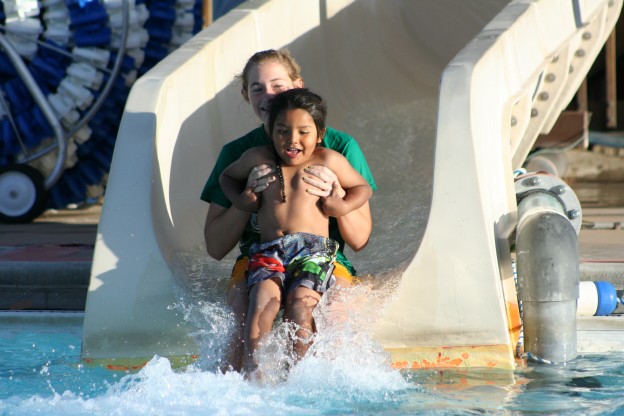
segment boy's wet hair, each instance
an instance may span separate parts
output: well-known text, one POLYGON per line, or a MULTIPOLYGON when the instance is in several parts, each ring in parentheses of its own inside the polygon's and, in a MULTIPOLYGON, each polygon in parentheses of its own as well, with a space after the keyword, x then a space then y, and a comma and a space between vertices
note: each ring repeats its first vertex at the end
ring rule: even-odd
POLYGON ((270 137, 273 137, 274 125, 278 115, 284 111, 294 109, 302 109, 308 112, 314 121, 317 130, 317 134, 322 135, 325 129, 325 123, 327 112, 327 107, 325 101, 318 95, 305 88, 295 88, 279 93, 272 101, 269 116, 269 129, 270 137))
POLYGON ((249 58, 241 74, 236 77, 241 79, 242 84, 241 88, 243 91, 247 91, 249 84, 249 73, 252 67, 268 62, 277 62, 285 67, 292 81, 299 79, 303 80, 300 67, 287 49, 274 50, 272 49, 257 52, 249 58))

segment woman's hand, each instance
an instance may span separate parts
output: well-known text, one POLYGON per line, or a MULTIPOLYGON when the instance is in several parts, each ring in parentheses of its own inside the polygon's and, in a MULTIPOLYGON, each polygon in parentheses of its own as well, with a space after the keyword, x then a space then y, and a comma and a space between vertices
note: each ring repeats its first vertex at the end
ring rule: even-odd
POLYGON ((346 195, 346 191, 341 187, 335 174, 327 167, 319 165, 310 165, 304 169, 304 172, 312 176, 303 176, 303 181, 307 184, 312 186, 312 188, 308 188, 307 192, 313 195, 321 197, 336 197, 342 199, 346 195))
POLYGON ((254 167, 249 174, 246 187, 246 191, 248 189, 252 192, 257 194, 267 189, 270 184, 276 180, 275 172, 275 168, 268 164, 262 164, 254 167))

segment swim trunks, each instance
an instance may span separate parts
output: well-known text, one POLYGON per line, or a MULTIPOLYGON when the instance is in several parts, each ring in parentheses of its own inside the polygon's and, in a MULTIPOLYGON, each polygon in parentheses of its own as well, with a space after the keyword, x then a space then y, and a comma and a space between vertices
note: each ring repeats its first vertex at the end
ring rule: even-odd
POLYGON ((307 233, 296 233, 287 235, 268 242, 254 244, 250 249, 250 259, 247 269, 247 287, 250 288, 255 284, 267 279, 275 277, 279 278, 286 293, 292 288, 303 286, 321 293, 325 291, 335 283, 335 278, 333 274, 335 257, 339 246, 337 242, 328 238, 307 233))
MULTIPOLYGON (((235 286, 246 286, 245 278, 247 268, 249 261, 249 257, 243 256, 237 259, 232 269, 231 275, 227 287, 228 290, 235 286)), ((348 288, 360 282, 358 278, 350 274, 348 269, 337 261, 335 261, 333 274, 339 284, 341 283, 340 279, 348 288)))

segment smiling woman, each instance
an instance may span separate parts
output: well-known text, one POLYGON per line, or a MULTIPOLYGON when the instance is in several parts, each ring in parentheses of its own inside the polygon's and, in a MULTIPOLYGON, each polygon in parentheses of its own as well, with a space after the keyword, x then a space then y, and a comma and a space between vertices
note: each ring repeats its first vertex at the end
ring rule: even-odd
MULTIPOLYGON (((201 196, 203 200, 210 203, 205 225, 207 253, 219 260, 239 242, 240 254, 234 267, 228 291, 228 303, 234 310, 242 334, 248 303, 244 275, 251 245, 261 240, 255 214, 235 207, 219 187, 218 179, 224 170, 251 148, 271 144, 272 136, 274 141, 283 136, 273 136, 273 126, 278 113, 271 112, 271 104, 276 94, 303 86, 303 80, 299 66, 287 50, 266 50, 254 54, 247 62, 240 77, 242 82, 241 93, 263 124, 246 135, 225 145, 205 186, 201 196)), ((356 251, 362 249, 368 242, 372 224, 368 201, 363 206, 348 214, 330 220, 329 235, 339 243, 335 275, 342 287, 350 286, 355 270, 343 253, 345 242, 356 251)), ((324 147, 338 151, 365 177, 373 190, 377 188, 361 150, 353 138, 342 132, 326 127, 325 122, 326 110, 324 105, 319 107, 308 107, 311 122, 315 127, 315 134, 306 135, 315 147, 307 146, 311 153, 319 142, 324 147)), ((284 180, 280 156, 275 161, 273 155, 265 161, 257 160, 246 173, 247 193, 251 196, 264 191, 279 177, 280 183, 281 201, 286 199, 288 181, 284 180)), ((342 198, 345 194, 334 172, 328 168, 312 162, 302 177, 308 185, 308 193, 321 197, 335 196, 342 198)), ((241 338, 235 335, 231 348, 230 365, 237 370, 241 368, 241 338)), ((293 164, 299 155, 299 151, 284 151, 285 163, 293 164)), ((286 127, 283 123, 278 126, 278 132, 285 130, 293 134, 293 126, 286 127)), ((317 226, 314 232, 324 235, 328 232, 317 226)), ((278 147, 270 153, 280 152, 278 147)), ((253 203, 256 199, 252 198, 248 201, 253 203)))

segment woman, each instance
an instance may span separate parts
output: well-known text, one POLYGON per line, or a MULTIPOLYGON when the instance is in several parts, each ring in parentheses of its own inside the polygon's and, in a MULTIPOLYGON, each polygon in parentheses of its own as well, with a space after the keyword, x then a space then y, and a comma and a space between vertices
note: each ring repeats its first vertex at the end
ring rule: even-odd
MULTIPOLYGON (((270 102, 277 93, 290 89, 303 87, 304 83, 299 66, 287 51, 268 50, 255 53, 247 62, 240 77, 242 81, 241 93, 263 124, 243 136, 225 145, 222 149, 200 198, 210 204, 204 230, 208 254, 219 261, 239 243, 241 253, 234 266, 227 294, 228 302, 237 317, 238 330, 230 346, 229 363, 234 370, 240 371, 242 367, 242 330, 246 318, 248 299, 244 273, 247 266, 250 245, 260 240, 254 214, 236 209, 225 196, 219 186, 219 178, 223 171, 249 148, 270 144, 268 122, 270 102)), ((358 251, 365 247, 370 235, 372 225, 369 203, 338 219, 330 218, 330 237, 338 241, 340 245, 334 272, 337 285, 350 287, 355 271, 343 253, 345 241, 353 250, 358 251)), ((368 165, 356 141, 345 133, 327 127, 321 146, 340 152, 369 183, 374 191, 376 186, 368 165)), ((312 166, 305 170, 309 177, 303 178, 310 187, 309 193, 319 196, 337 195, 342 198, 346 193, 339 185, 335 174, 324 166, 312 166)), ((277 178, 270 165, 265 165, 251 171, 246 185, 258 194, 277 178)))

